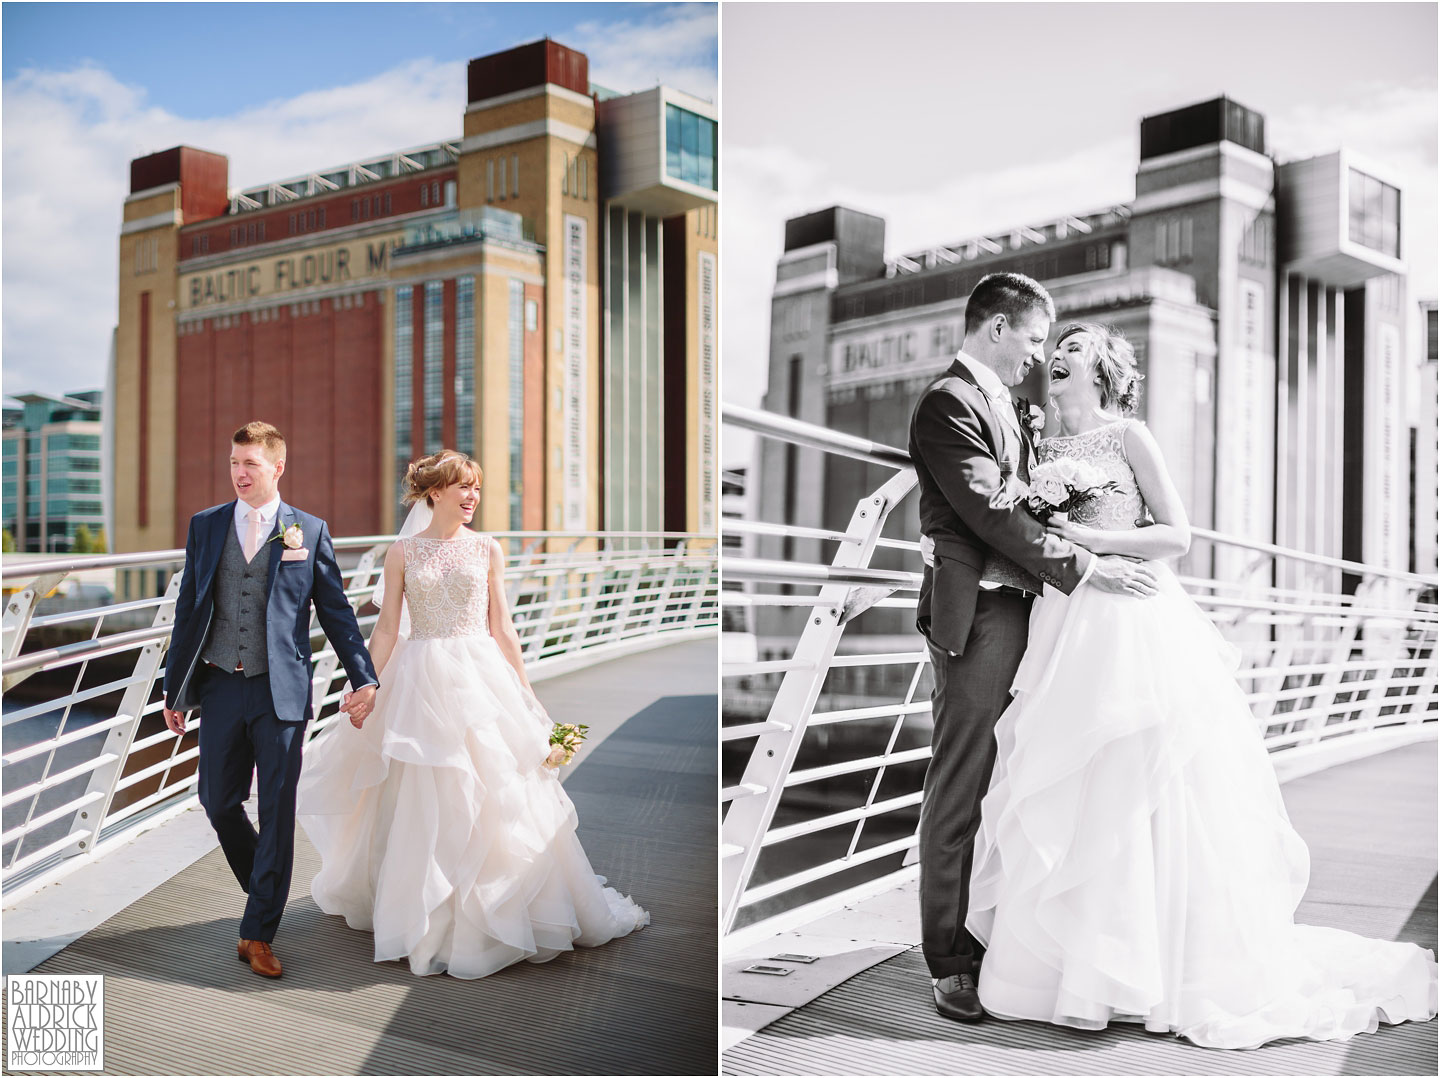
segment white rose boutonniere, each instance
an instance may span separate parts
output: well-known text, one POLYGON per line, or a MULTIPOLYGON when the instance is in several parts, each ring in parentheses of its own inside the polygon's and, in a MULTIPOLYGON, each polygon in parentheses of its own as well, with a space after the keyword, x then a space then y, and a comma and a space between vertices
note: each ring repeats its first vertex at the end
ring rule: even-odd
POLYGON ((1045 426, 1045 415, 1043 410, 1040 406, 1025 404, 1023 420, 1024 424, 1034 436, 1038 436, 1045 426))
POLYGON ((293 523, 284 529, 280 535, 272 538, 279 538, 287 549, 294 550, 302 548, 304 544, 304 535, 302 527, 299 523, 293 523))

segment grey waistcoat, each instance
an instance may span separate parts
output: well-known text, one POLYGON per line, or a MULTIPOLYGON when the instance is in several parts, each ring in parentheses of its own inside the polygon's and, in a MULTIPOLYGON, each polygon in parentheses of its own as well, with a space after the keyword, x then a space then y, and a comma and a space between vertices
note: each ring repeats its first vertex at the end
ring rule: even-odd
POLYGON ((227 537, 214 578, 214 615, 202 658, 225 670, 232 671, 242 662, 247 678, 268 672, 266 625, 266 598, 269 558, 269 542, 262 544, 253 561, 247 564, 234 525, 227 525, 227 537))

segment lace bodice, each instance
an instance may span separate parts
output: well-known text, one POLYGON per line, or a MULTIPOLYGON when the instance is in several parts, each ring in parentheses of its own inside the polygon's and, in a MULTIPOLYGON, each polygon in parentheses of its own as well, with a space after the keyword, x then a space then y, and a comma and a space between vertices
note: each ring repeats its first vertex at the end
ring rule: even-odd
POLYGON ((404 593, 411 624, 410 639, 489 635, 488 616, 489 595, 488 586, 490 538, 462 529, 460 535, 450 540, 436 540, 413 536, 401 540, 404 552, 404 593))
POLYGON ((1117 490, 1103 492, 1079 506, 1071 515, 1073 523, 1104 530, 1130 530, 1147 524, 1147 510, 1124 448, 1124 433, 1137 420, 1123 419, 1082 434, 1043 439, 1037 446, 1037 456, 1041 463, 1061 458, 1089 462, 1118 484, 1117 490))

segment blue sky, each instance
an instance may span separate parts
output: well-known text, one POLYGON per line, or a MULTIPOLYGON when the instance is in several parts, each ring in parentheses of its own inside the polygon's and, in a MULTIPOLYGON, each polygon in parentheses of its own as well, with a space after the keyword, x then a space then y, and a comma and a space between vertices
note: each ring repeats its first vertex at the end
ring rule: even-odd
POLYGON ((565 30, 591 22, 610 25, 627 21, 652 26, 662 23, 666 5, 558 3, 254 3, 4 3, 3 8, 3 77, 6 83, 27 67, 56 71, 92 61, 123 83, 145 87, 150 103, 180 116, 198 118, 232 110, 241 100, 257 103, 357 81, 412 58, 467 59, 548 35, 564 41, 565 30))
POLYGON ((713 101, 717 95, 717 13, 713 4, 186 3, 170 4, 6 4, 0 5, 0 70, 4 70, 0 156, 3 246, 0 250, 0 349, 5 393, 78 391, 103 386, 116 310, 118 230, 131 159, 183 143, 227 155, 232 189, 278 180, 383 153, 460 136, 467 60, 547 35, 588 55, 592 82, 623 93, 663 83, 713 101))

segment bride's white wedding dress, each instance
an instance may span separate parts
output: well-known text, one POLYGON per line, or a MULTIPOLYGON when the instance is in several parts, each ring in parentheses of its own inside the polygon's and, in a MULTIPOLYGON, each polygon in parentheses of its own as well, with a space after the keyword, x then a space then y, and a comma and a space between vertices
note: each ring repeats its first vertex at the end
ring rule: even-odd
MULTIPOLYGON (((1141 600, 1083 586, 1067 597, 1049 588, 1033 607, 1028 648, 1014 682, 1015 697, 996 725, 997 758, 976 841, 968 928, 987 948, 978 979, 980 1001, 993 1015, 1095 1029, 1114 1021, 1141 1021, 1149 1031, 1172 1031, 1204 1047, 1251 1048, 1279 1038, 1344 1039, 1386 1023, 1429 1019, 1436 1014, 1436 963, 1430 950, 1293 922, 1309 876, 1308 849, 1291 825, 1254 718, 1235 679, 1239 658, 1166 567, 1157 563, 1161 593, 1141 600)), ((1041 442, 1040 459, 1067 457, 1094 462, 1123 488, 1089 503, 1073 519, 1101 529, 1135 528, 1145 509, 1124 452, 1124 420, 1086 434, 1041 442)))
POLYGON ((522 959, 541 963, 572 947, 600 945, 649 923, 649 914, 597 878, 576 836, 577 815, 554 770, 544 766, 552 722, 506 660, 488 629, 490 539, 463 529, 452 541, 404 537, 404 596, 412 628, 388 661, 373 711, 358 731, 342 716, 308 747, 298 793, 299 820, 323 860, 311 893, 322 911, 343 916, 352 928, 373 932, 375 961, 407 959, 414 973, 480 978, 522 959))

